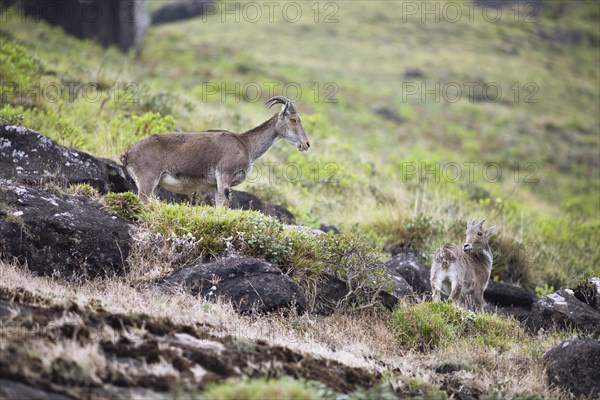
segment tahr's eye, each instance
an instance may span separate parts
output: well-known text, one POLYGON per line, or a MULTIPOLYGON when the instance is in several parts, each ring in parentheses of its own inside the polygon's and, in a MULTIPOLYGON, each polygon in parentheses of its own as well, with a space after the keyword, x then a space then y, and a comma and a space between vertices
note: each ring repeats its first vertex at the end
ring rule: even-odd
POLYGON ((482 232, 478 232, 478 234, 477 232, 478 236, 482 236, 482 232))
POLYGON ((293 118, 292 119, 291 117, 290 122, 294 124, 297 123, 297 120, 293 118))

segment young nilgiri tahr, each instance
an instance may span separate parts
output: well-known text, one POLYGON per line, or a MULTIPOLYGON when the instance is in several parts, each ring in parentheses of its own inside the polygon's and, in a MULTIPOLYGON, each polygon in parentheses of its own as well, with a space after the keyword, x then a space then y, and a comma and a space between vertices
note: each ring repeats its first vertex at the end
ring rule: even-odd
POLYGON ((487 286, 491 271, 493 260, 492 252, 487 239, 494 229, 495 225, 485 231, 483 227, 484 219, 476 225, 475 220, 468 223, 465 235, 465 241, 462 247, 449 242, 435 252, 431 270, 431 282, 434 301, 440 301, 440 292, 448 293, 450 301, 455 301, 468 308, 478 310, 483 310, 483 294, 487 286))

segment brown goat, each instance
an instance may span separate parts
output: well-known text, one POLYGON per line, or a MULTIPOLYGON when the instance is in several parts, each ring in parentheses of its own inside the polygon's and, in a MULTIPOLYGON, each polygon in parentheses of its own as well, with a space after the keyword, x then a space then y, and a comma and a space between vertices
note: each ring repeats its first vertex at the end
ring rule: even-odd
POLYGON ((279 103, 283 104, 281 111, 259 126, 241 134, 220 130, 153 135, 138 142, 121 156, 121 161, 135 181, 140 198, 144 201, 154 194, 159 186, 175 193, 188 195, 207 188, 216 188, 216 205, 227 206, 230 187, 240 184, 247 178, 255 161, 267 151, 278 139, 283 138, 302 151, 306 151, 310 146, 293 103, 283 96, 276 96, 266 101, 272 105, 279 103))
POLYGON ((434 301, 440 301, 440 291, 449 294, 449 300, 454 301, 470 309, 483 310, 483 294, 488 284, 493 260, 492 252, 487 239, 496 226, 484 230, 483 226, 484 220, 475 225, 475 220, 468 223, 465 235, 465 241, 462 247, 449 242, 435 252, 431 270, 431 283, 434 301))

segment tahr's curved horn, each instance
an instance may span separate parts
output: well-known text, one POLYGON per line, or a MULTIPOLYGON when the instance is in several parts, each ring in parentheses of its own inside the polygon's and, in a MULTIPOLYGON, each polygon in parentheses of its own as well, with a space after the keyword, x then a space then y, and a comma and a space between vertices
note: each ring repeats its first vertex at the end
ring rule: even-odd
POLYGON ((483 219, 478 225, 481 229, 483 226, 483 224, 486 220, 487 219, 483 219))
POLYGON ((467 227, 471 227, 474 226, 474 225, 476 221, 476 219, 475 219, 471 221, 469 223, 468 221, 467 227))
POLYGON ((295 108, 293 104, 290 100, 283 96, 275 96, 271 98, 264 104, 270 105, 269 106, 270 109, 274 104, 284 104, 284 110, 289 109, 291 113, 292 112, 296 112, 295 108))

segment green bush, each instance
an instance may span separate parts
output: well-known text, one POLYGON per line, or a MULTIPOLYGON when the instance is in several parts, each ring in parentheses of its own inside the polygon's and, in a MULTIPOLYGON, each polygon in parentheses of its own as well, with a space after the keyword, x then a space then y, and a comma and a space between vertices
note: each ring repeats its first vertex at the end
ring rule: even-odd
POLYGON ((318 261, 322 264, 322 268, 347 281, 356 281, 361 283, 370 282, 373 287, 387 286, 389 282, 389 278, 385 269, 381 264, 381 255, 377 248, 376 244, 371 241, 365 236, 357 232, 346 232, 339 234, 330 233, 325 235, 316 236, 316 244, 320 252, 318 261))
POLYGON ((141 115, 133 115, 131 118, 134 130, 133 134, 135 137, 142 138, 152 134, 164 133, 172 131, 174 128, 175 122, 174 118, 170 115, 163 116, 159 113, 152 112, 148 112, 141 115))
POLYGON ((103 197, 103 201, 107 208, 114 213, 119 216, 126 219, 135 220, 139 219, 142 214, 142 205, 137 195, 131 192, 127 192, 123 193, 108 193, 103 197))
POLYGON ((428 302, 423 302, 415 305, 405 304, 400 304, 394 311, 392 317, 392 326, 397 329, 398 340, 401 345, 408 348, 416 348, 424 351, 450 342, 459 336, 459 330, 461 326, 461 311, 449 303, 439 302, 432 303, 428 302))
POLYGON ((100 198, 99 193, 97 189, 86 183, 80 184, 73 184, 69 185, 65 191, 67 194, 74 195, 79 195, 92 198, 100 198))
POLYGON ((248 400, 281 399, 316 400, 322 398, 306 382, 288 377, 281 377, 283 378, 269 379, 262 378, 209 385, 206 391, 202 392, 202 398, 209 400, 248 400))
POLYGON ((290 249, 290 243, 283 233, 283 226, 275 219, 256 211, 247 211, 208 206, 192 206, 184 204, 168 204, 158 201, 151 201, 145 206, 142 218, 151 232, 160 234, 164 237, 182 237, 187 235, 198 241, 196 248, 199 255, 203 254, 205 259, 219 256, 224 254, 229 242, 238 253, 263 258, 270 262, 281 263, 290 249))
POLYGON ((525 337, 525 334, 518 323, 514 319, 488 313, 480 313, 475 315, 469 332, 471 340, 480 345, 498 348, 507 348, 511 342, 519 341, 525 337))
POLYGON ((12 41, 4 39, 0 41, 0 82, 3 82, 0 86, 0 103, 9 102, 26 90, 37 80, 39 80, 42 68, 40 63, 29 56, 27 49, 12 41))
POLYGON ((14 107, 9 104, 5 104, 0 110, 0 123, 4 124, 15 125, 22 125, 24 120, 23 111, 23 106, 14 107))

